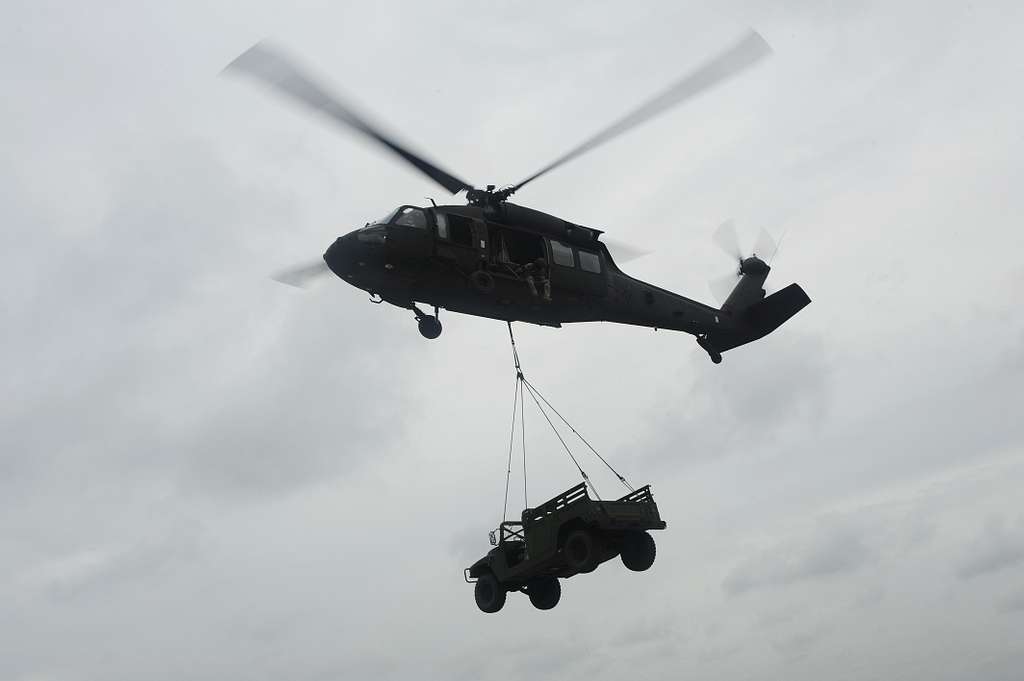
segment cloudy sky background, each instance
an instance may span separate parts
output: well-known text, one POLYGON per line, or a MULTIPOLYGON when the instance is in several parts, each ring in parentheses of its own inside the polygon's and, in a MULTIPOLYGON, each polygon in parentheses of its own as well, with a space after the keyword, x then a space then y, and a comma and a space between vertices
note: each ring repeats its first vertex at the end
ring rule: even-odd
MULTIPOLYGON (((0 264, 3 280, 0 428, 0 680, 441 678, 446 679, 786 678, 1017 679, 1024 664, 1024 427, 1019 416, 1024 370, 1022 179, 1020 8, 1018 3, 855 2, 589 3, 555 9, 542 2, 342 3, 315 2, 75 3, 5 2, 1 54, 0 264), (398 205, 446 197, 415 172, 251 84, 217 74, 237 54, 268 35, 442 164, 477 184, 515 182, 753 26, 777 54, 733 82, 532 184, 516 200, 657 250, 624 268, 643 279, 710 302, 706 282, 731 266, 709 241, 715 226, 730 216, 753 237, 761 226, 784 239, 769 282, 800 281, 815 302, 777 333, 712 365, 687 335, 600 324, 517 331, 526 371, 538 387, 635 483, 652 482, 669 530, 657 535, 660 557, 650 573, 632 574, 616 563, 565 584, 560 607, 542 614, 517 594, 497 617, 478 613, 460 571, 487 549, 486 531, 499 521, 513 376, 504 327, 497 323, 449 314, 440 341, 424 341, 407 312, 368 304, 364 294, 337 281, 307 293, 273 283, 267 273, 320 254, 333 238, 398 205)), ((575 483, 571 464, 529 411, 530 499, 539 501, 575 483)), ((615 488, 591 461, 600 490, 615 488)))

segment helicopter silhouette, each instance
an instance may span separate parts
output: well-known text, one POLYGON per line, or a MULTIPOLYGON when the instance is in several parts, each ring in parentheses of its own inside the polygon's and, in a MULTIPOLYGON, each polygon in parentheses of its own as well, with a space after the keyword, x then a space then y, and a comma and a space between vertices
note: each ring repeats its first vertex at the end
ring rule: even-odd
POLYGON ((722 362, 722 352, 747 344, 773 331, 811 302, 797 283, 766 296, 763 286, 771 267, 755 254, 738 258, 738 280, 719 309, 633 278, 621 271, 598 230, 510 202, 509 198, 529 183, 577 157, 743 71, 772 52, 760 34, 750 31, 738 42, 617 121, 515 185, 479 189, 436 165, 386 134, 334 94, 330 94, 278 50, 259 42, 233 61, 225 71, 243 73, 386 148, 451 193, 465 192, 466 205, 399 206, 382 218, 337 238, 318 261, 278 274, 278 281, 300 286, 329 273, 369 293, 374 303, 384 302, 412 311, 421 335, 432 340, 442 334, 439 309, 509 322, 516 321, 558 327, 565 323, 603 321, 682 331, 693 335, 715 364, 722 362), (434 307, 433 315, 421 310, 419 303, 434 307))

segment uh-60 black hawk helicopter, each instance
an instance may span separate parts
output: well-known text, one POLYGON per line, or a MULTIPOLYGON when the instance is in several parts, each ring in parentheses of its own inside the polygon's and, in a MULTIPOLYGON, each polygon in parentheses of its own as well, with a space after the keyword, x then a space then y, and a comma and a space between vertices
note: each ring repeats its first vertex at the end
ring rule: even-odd
POLYGON ((227 70, 245 73, 385 147, 453 194, 466 191, 467 205, 402 206, 335 241, 315 264, 298 267, 277 277, 283 282, 299 285, 327 271, 371 294, 371 299, 411 310, 426 339, 441 335, 438 308, 489 318, 559 327, 562 323, 604 321, 683 331, 692 334, 715 363, 721 362, 721 353, 763 337, 781 325, 811 301, 796 283, 766 297, 763 285, 771 267, 755 254, 739 258, 738 279, 721 308, 714 308, 628 276, 617 267, 599 231, 508 201, 509 197, 529 183, 574 158, 723 81, 770 54, 770 48, 760 35, 753 32, 649 101, 519 183, 499 189, 492 185, 480 190, 398 143, 337 97, 329 94, 277 51, 260 42, 232 62, 227 70), (433 305, 434 315, 425 313, 416 303, 433 305))

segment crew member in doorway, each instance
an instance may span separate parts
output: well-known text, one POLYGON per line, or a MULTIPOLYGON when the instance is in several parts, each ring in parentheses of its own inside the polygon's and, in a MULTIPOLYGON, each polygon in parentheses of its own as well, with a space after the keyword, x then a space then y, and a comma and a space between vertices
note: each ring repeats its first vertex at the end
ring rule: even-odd
POLYGON ((547 261, 541 257, 525 265, 526 280, 531 292, 534 297, 538 297, 538 288, 542 291, 542 299, 546 302, 551 302, 551 286, 548 274, 548 268, 547 261))

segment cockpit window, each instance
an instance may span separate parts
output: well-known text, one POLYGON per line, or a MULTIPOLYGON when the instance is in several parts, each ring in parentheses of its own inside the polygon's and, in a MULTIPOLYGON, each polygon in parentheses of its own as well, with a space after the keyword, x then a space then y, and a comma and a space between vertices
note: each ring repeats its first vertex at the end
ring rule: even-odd
POLYGON ((399 212, 402 208, 396 208, 388 213, 387 215, 382 218, 378 220, 371 221, 368 225, 386 225, 390 223, 399 212))
POLYGON ((427 222, 425 212, 421 209, 407 206, 399 209, 397 218, 394 224, 401 225, 412 227, 419 229, 427 229, 427 222))

